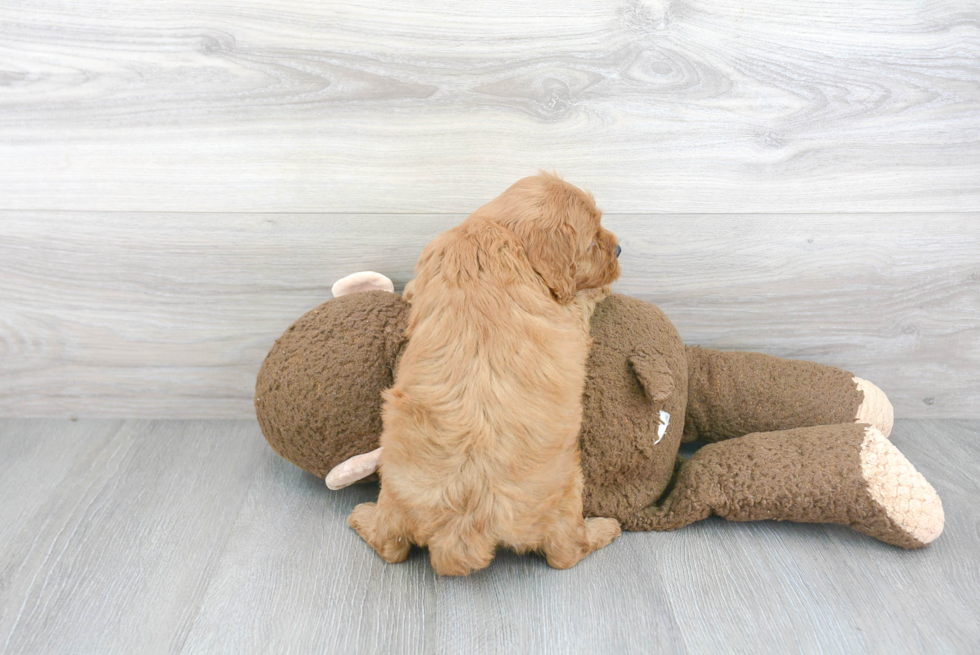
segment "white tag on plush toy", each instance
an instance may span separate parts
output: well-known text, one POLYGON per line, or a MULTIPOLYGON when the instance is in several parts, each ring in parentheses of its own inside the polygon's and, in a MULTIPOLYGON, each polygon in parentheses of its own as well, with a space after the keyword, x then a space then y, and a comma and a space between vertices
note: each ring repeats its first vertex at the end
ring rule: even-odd
POLYGON ((661 423, 658 429, 658 438, 655 442, 655 446, 662 439, 665 434, 669 424, 670 418, 670 414, 662 410, 659 413, 661 423))

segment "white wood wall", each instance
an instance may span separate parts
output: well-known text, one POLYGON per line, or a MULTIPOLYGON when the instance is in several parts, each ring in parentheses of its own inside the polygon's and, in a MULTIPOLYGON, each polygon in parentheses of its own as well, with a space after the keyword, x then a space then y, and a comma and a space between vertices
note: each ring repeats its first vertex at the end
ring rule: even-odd
POLYGON ((253 376, 276 336, 303 312, 328 298, 332 280, 355 270, 375 268, 404 283, 422 245, 520 177, 546 167, 593 191, 624 246, 622 291, 658 303, 672 318, 688 343, 755 350, 842 366, 881 385, 904 417, 980 417, 980 6, 973 0, 758 3, 560 1, 479 3, 258 0, 58 3, 0 0, 0 415, 250 417, 253 376))

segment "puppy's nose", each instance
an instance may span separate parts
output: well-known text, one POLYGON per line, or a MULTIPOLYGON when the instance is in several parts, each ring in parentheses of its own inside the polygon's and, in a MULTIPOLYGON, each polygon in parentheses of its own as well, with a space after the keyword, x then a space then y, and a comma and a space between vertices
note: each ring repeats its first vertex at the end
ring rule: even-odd
POLYGON ((614 251, 614 255, 618 258, 619 257, 622 250, 620 246, 618 245, 617 245, 614 251))

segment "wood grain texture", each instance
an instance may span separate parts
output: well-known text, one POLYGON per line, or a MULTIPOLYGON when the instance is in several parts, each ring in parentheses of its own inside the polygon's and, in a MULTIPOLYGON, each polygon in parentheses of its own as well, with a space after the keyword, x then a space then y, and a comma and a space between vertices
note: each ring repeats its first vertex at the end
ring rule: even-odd
POLYGON ((968 653, 980 650, 980 576, 975 561, 980 542, 980 481, 980 421, 897 420, 891 439, 938 490, 946 511, 946 530, 934 544, 921 551, 902 551, 843 527, 770 522, 736 523, 710 519, 672 533, 629 533, 568 571, 552 571, 541 557, 501 553, 489 568, 465 579, 436 579, 424 551, 414 550, 405 564, 387 565, 343 522, 354 505, 376 497, 376 484, 334 492, 270 452, 254 421, 77 421, 0 419, 0 519, 15 529, 0 532, 0 653, 51 652, 146 653, 359 652, 496 653, 660 652, 665 653, 968 653))
POLYGON ((10 528, 5 523, 0 548, 0 571, 4 572, 0 592, 0 649, 6 653, 92 653, 179 652, 219 555, 222 551, 263 448, 251 423, 109 422, 45 421, 0 421, 0 459, 9 469, 0 481, 5 514, 10 506, 21 518, 10 528), (32 452, 22 452, 26 443, 33 447, 32 452))
MULTIPOLYGON (((403 286, 423 245, 463 217, 439 215, 148 214, 31 212, 1 212, 0 223, 0 416, 253 417, 252 397, 257 369, 274 341, 296 318, 328 298, 331 282, 355 270, 378 269, 403 286)), ((624 276, 615 290, 656 303, 672 318, 686 342, 724 349, 743 349, 840 366, 879 384, 892 399, 899 417, 980 417, 980 214, 787 215, 610 215, 603 220, 622 239, 624 276)))
MULTIPOLYGON (((435 575, 425 558, 418 552, 400 567, 387 566, 371 549, 363 547, 345 521, 354 504, 376 499, 377 487, 359 486, 334 499, 321 480, 284 461, 267 448, 210 584, 185 644, 184 653, 412 653, 431 652, 435 614, 435 575)), ((251 426, 251 438, 258 443, 264 441, 256 424, 251 426)))
POLYGON ((684 627, 685 644, 690 652, 752 652, 759 642, 763 652, 841 653, 967 653, 980 647, 980 622, 974 610, 980 600, 977 590, 978 574, 962 547, 980 536, 973 496, 978 488, 973 470, 980 457, 977 422, 897 421, 891 439, 937 490, 948 517, 943 535, 933 544, 939 548, 905 553, 906 558, 896 558, 894 549, 842 527, 769 522, 733 524, 712 518, 668 536, 683 536, 681 543, 668 542, 660 549, 650 540, 639 544, 643 557, 656 558, 668 586, 666 590, 678 623, 684 627), (691 527, 697 534, 683 535, 691 527))
POLYGON ((187 211, 467 212, 508 184, 540 167, 559 169, 575 183, 592 187, 615 212, 755 212, 976 211, 980 204, 980 11, 974 0, 759 2, 741 5, 713 0, 558 0, 477 4, 441 0, 409 9, 394 1, 277 2, 274 10, 259 0, 68 3, 2 0, 0 15, 0 209, 187 211))

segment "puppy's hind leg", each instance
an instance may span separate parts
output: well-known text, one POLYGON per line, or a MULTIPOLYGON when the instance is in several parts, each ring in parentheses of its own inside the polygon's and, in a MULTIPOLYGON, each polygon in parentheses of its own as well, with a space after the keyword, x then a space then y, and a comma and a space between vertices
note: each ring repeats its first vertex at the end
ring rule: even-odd
POLYGON ((398 563, 405 560, 409 552, 411 545, 409 538, 402 526, 400 511, 386 502, 383 487, 377 503, 364 503, 356 506, 348 519, 348 525, 356 530, 361 537, 388 563, 398 563))
POLYGON ((557 569, 569 569, 592 552, 608 545, 622 533, 618 520, 610 518, 593 518, 583 519, 580 513, 576 515, 567 515, 555 526, 555 530, 546 538, 543 549, 549 565, 557 569))

